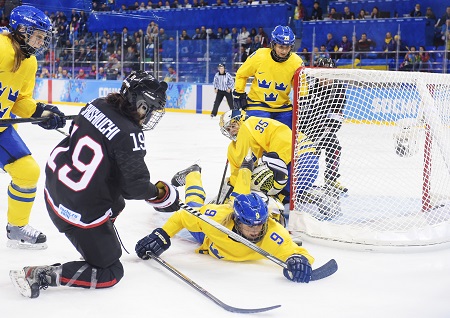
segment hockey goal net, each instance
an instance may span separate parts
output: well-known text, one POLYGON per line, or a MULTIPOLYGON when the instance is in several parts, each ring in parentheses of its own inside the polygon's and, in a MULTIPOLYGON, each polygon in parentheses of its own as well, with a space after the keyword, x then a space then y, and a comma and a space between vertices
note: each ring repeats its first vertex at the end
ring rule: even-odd
POLYGON ((368 249, 374 249, 391 246, 429 246, 450 242, 450 75, 412 72, 391 72, 354 69, 301 68, 297 71, 294 82, 293 141, 291 169, 291 195, 289 223, 288 227, 292 235, 306 240, 313 239, 323 242, 349 243, 368 249), (308 120, 313 114, 304 108, 313 107, 313 112, 322 111, 323 123, 335 128, 326 132, 335 133, 341 146, 332 150, 333 159, 326 161, 326 147, 331 146, 316 136, 315 146, 319 144, 319 172, 312 186, 308 190, 298 186, 305 173, 301 164, 302 144, 299 132, 309 129, 308 125, 322 125, 321 121, 308 120), (325 181, 327 165, 334 169, 338 169, 340 185, 325 181), (329 118, 338 118, 341 107, 343 119, 342 126, 330 125, 329 118))

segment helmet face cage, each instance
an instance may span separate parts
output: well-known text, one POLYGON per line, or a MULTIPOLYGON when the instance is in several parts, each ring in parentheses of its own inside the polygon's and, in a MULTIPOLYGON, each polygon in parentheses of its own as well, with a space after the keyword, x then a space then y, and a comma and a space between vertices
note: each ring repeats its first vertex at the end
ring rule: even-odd
POLYGON ((11 11, 10 22, 10 29, 15 38, 19 42, 22 52, 27 56, 40 54, 47 50, 51 41, 52 31, 52 25, 50 19, 41 11, 31 6, 23 5, 15 8, 11 11))
POLYGON ((237 130, 238 132, 240 127, 241 121, 242 121, 248 118, 248 117, 245 113, 245 111, 239 110, 230 110, 226 112, 220 117, 220 121, 219 123, 220 129, 223 135, 232 140, 235 141, 237 140, 237 131, 235 135, 232 135, 231 131, 234 126, 237 125, 237 130))
POLYGON ((276 62, 283 62, 287 60, 290 56, 294 47, 295 41, 295 36, 293 32, 290 27, 278 25, 274 29, 271 34, 271 43, 270 43, 272 51, 272 56, 276 62), (286 46, 290 46, 291 50, 286 57, 281 57, 276 54, 275 49, 275 44, 286 46))
POLYGON ((317 60, 317 67, 335 68, 336 68, 336 64, 335 63, 331 58, 322 57, 317 60))
POLYGON ((165 112, 166 97, 167 83, 157 81, 150 72, 144 71, 133 71, 124 81, 120 90, 120 94, 131 103, 139 114, 144 114, 142 126, 142 130, 149 130, 153 129, 163 116, 165 112))
POLYGON ((238 234, 246 238, 253 243, 259 242, 264 236, 267 230, 268 213, 268 209, 266 204, 263 200, 259 195, 254 193, 244 194, 239 195, 235 198, 233 206, 235 227, 238 234), (246 237, 243 233, 241 229, 242 224, 250 227, 257 226, 262 226, 261 230, 258 236, 250 238, 246 237))

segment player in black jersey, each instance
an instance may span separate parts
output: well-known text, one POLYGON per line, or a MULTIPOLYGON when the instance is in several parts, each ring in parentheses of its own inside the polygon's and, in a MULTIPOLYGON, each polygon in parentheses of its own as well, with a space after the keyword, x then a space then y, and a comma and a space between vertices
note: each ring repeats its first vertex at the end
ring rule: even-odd
MULTIPOLYGON (((326 166, 324 172, 325 186, 335 190, 340 193, 349 191, 337 180, 340 176, 339 169, 342 148, 336 133, 341 128, 344 117, 343 113, 346 101, 345 92, 346 88, 343 84, 336 80, 330 79, 308 78, 308 85, 309 87, 307 96, 300 100, 299 129, 313 141, 315 146, 318 151, 324 149, 326 166)), ((317 62, 317 67, 330 68, 336 68, 335 62, 330 58, 319 58, 317 62)))
POLYGON ((145 200, 158 211, 171 212, 178 210, 178 191, 171 185, 159 180, 156 184, 150 183, 150 175, 143 158, 146 153, 143 130, 153 129, 165 112, 167 83, 156 80, 149 72, 138 71, 130 74, 124 81, 119 93, 111 93, 106 97, 93 100, 82 109, 70 128, 70 136, 64 139, 52 152, 46 166, 45 200, 50 217, 59 231, 65 234, 81 255, 84 260, 48 266, 29 266, 10 272, 11 279, 22 295, 33 298, 39 297, 39 290, 47 287, 61 285, 86 288, 104 288, 111 287, 118 283, 125 273, 119 259, 122 253, 120 243, 115 233, 113 221, 126 205, 124 199, 145 200))

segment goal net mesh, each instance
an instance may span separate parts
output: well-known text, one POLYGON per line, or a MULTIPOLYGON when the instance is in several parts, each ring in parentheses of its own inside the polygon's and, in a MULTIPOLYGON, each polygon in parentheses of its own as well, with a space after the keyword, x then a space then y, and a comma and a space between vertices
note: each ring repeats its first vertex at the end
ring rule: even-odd
POLYGON ((293 144, 291 167, 291 195, 289 229, 294 236, 370 246, 415 246, 432 245, 450 242, 450 75, 410 72, 394 72, 348 69, 314 68, 299 68, 294 79, 293 144), (304 165, 304 136, 312 140, 319 160, 318 173, 308 165, 304 165), (310 180, 305 188, 305 176, 310 180))

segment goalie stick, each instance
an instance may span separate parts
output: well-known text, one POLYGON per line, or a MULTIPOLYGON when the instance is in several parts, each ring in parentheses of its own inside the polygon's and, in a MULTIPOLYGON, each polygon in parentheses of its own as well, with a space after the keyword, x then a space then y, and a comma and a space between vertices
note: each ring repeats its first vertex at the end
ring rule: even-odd
POLYGON ((181 279, 190 286, 205 296, 224 309, 230 312, 239 313, 256 313, 263 312, 275 309, 281 307, 281 305, 277 305, 268 307, 251 309, 239 308, 227 305, 217 298, 211 294, 206 290, 182 273, 162 259, 151 252, 147 252, 148 256, 156 261, 165 268, 167 269, 181 279))
MULTIPOLYGON (((0 119, 0 126, 10 125, 22 123, 34 123, 43 122, 47 120, 51 117, 38 117, 34 118, 32 117, 30 118, 14 118, 4 119, 0 119)), ((69 115, 63 117, 67 120, 71 120, 75 119, 78 115, 69 115)))
MULTIPOLYGON (((285 269, 287 269, 286 263, 274 256, 248 240, 217 222, 204 215, 197 210, 180 201, 180 207, 184 210, 204 221, 210 225, 226 234, 231 238, 241 243, 272 261, 285 269)), ((338 269, 337 262, 333 259, 332 259, 320 267, 312 271, 311 277, 311 281, 319 280, 327 277, 335 273, 338 269)))

